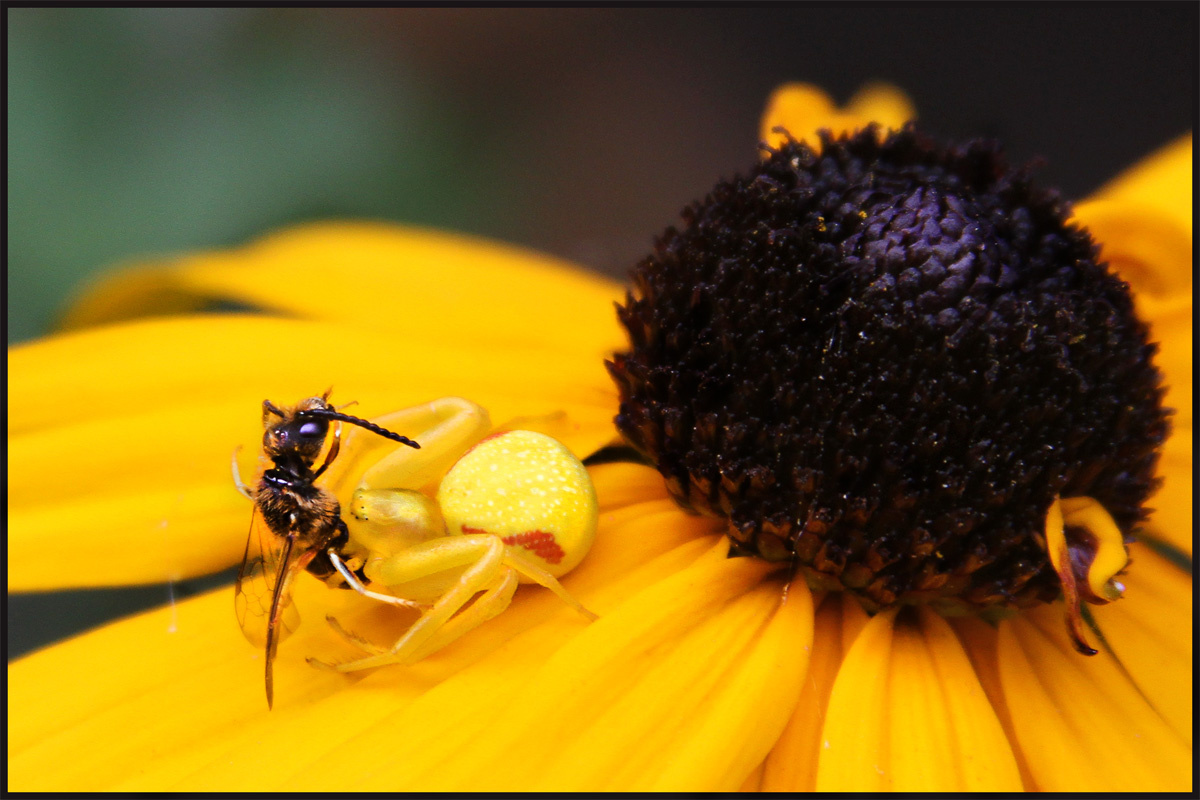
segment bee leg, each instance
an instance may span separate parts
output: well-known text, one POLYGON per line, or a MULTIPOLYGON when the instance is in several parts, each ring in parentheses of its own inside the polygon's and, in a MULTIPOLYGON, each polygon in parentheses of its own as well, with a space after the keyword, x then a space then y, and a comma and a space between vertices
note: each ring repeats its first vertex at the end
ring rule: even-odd
POLYGON ((345 564, 333 550, 327 550, 326 554, 335 568, 350 587, 363 596, 393 605, 416 609, 423 609, 430 608, 429 604, 422 603, 376 592, 369 590, 345 564))
POLYGON ((231 464, 232 474, 235 485, 239 492, 249 499, 254 500, 254 495, 248 486, 241 479, 239 467, 237 461, 237 455, 240 451, 241 447, 240 445, 233 450, 231 458, 231 464))

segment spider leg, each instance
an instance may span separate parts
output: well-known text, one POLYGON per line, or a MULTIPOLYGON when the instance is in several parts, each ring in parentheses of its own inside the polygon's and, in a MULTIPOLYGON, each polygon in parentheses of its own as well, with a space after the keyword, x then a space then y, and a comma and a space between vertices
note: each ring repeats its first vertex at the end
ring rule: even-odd
MULTIPOLYGON (((429 610, 402 635, 388 652, 330 666, 339 671, 352 671, 406 661, 429 641, 475 594, 494 585, 502 570, 505 546, 499 538, 490 536, 454 537, 454 557, 474 550, 479 555, 463 572, 461 576, 434 604, 429 610)), ((482 617, 475 625, 484 622, 482 617)))
POLYGON ((518 577, 514 570, 507 568, 501 570, 499 579, 468 607, 451 618, 420 647, 413 650, 402 662, 408 664, 416 663, 452 642, 466 633, 498 615, 507 609, 519 584, 518 577))
POLYGON ((532 581, 550 590, 579 613, 591 621, 597 620, 599 616, 584 607, 571 595, 567 591, 553 575, 536 564, 521 555, 514 548, 507 548, 503 560, 504 565, 515 570, 532 581))
POLYGON ((329 615, 325 619, 332 629, 350 643, 369 653, 376 654, 380 654, 388 652, 390 648, 379 645, 365 638, 346 629, 333 616, 329 615))
POLYGON ((491 426, 486 410, 474 403, 458 397, 443 397, 428 403, 405 409, 377 418, 375 422, 390 429, 410 432, 422 444, 420 449, 394 448, 362 474, 357 488, 364 489, 405 487, 418 488, 440 479, 464 451, 486 434, 491 426))

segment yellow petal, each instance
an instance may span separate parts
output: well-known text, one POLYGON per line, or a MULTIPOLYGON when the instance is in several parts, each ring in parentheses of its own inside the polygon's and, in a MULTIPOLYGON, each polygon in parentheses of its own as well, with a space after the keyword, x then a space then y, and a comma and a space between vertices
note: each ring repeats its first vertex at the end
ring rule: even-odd
MULTIPOLYGON (((9 667, 9 790, 94 791, 110 788, 161 758, 169 760, 179 752, 221 741, 232 731, 253 726, 262 738, 289 714, 266 718, 262 689, 262 654, 249 647, 232 621, 231 590, 224 589, 117 623, 12 663, 9 667)), ((287 671, 289 693, 304 678, 303 695, 311 701, 339 690, 337 677, 315 674, 300 676, 287 671)), ((320 626, 308 626, 287 644, 307 649, 322 632, 320 626)))
MULTIPOLYGON (((355 413, 370 416, 399 407, 384 401, 398 391, 415 402, 453 393, 464 396, 488 394, 539 402, 536 408, 517 408, 510 402, 490 409, 496 419, 549 413, 567 397, 591 405, 615 407, 615 392, 599 359, 587 359, 542 348, 506 348, 502 360, 489 345, 450 344, 434 339, 399 339, 388 333, 339 324, 232 315, 170 318, 134 322, 48 338, 9 350, 10 400, 9 434, 81 421, 137 414, 144 410, 230 402, 232 392, 255 398, 247 416, 255 423, 263 397, 300 399, 333 385, 341 400, 359 400, 355 413)), ((176 437, 191 431, 170 431, 176 437)))
POLYGON ((9 510, 9 591, 16 592, 166 582, 212 573, 233 565, 242 554, 249 529, 251 510, 248 501, 229 497, 229 486, 193 484, 166 491, 130 491, 90 497, 63 497, 57 505, 49 503, 9 510))
MULTIPOLYGON (((561 756, 551 762, 537 784, 552 790, 556 787, 636 788, 649 787, 652 779, 676 789, 738 785, 749 767, 739 761, 729 765, 735 775, 711 775, 710 748, 714 741, 726 745, 738 739, 711 735, 697 719, 709 703, 732 695, 740 701, 741 710, 762 708, 754 695, 737 693, 729 683, 739 664, 754 654, 753 640, 765 637, 764 624, 778 603, 778 584, 736 599, 701 622, 651 661, 642 677, 594 712, 592 720, 579 715, 580 734, 571 737, 561 756), (663 772, 674 773, 668 780, 663 772)), ((770 741, 756 749, 760 754, 769 748, 770 741)))
POLYGON ((1109 182, 1094 194, 1094 198, 1113 200, 1131 205, 1148 207, 1185 230, 1190 231, 1193 221, 1192 207, 1193 199, 1193 135, 1189 133, 1174 140, 1109 182))
POLYGON ((666 752, 666 768, 657 778, 654 789, 662 791, 728 789, 738 786, 738 777, 764 756, 777 741, 804 684, 813 641, 813 607, 808 587, 802 582, 793 582, 789 588, 786 604, 778 606, 777 586, 768 585, 758 592, 775 601, 774 615, 749 652, 744 652, 736 669, 722 680, 719 690, 700 701, 699 713, 695 712, 697 697, 690 696, 691 706, 680 704, 680 712, 692 710, 696 717, 666 752))
POLYGON ((843 653, 848 652, 871 619, 862 608, 861 604, 849 594, 840 593, 840 599, 842 606, 842 629, 841 649, 843 653))
POLYGON ((768 101, 761 125, 760 140, 777 148, 787 139, 783 134, 774 132, 775 127, 782 127, 796 139, 815 144, 817 130, 828 128, 836 135, 855 131, 872 122, 878 122, 886 128, 898 129, 907 121, 916 118, 915 110, 905 94, 896 87, 883 83, 875 83, 864 86, 851 100, 844 109, 837 108, 829 96, 820 89, 810 84, 792 83, 777 88, 768 101))
POLYGON ((235 446, 242 446, 241 468, 247 478, 254 473, 261 435, 259 413, 264 397, 290 403, 333 386, 342 400, 358 399, 357 413, 369 417, 451 394, 465 395, 488 407, 495 419, 565 412, 570 423, 557 435, 581 457, 611 440, 615 398, 601 361, 573 358, 544 350, 509 350, 512 361, 495 359, 486 348, 431 343, 391 358, 397 347, 390 335, 333 324, 257 317, 222 316, 138 321, 42 340, 9 350, 9 458, 10 591, 162 581, 206 573, 231 565, 242 554, 251 507, 233 488, 228 462, 235 446), (303 346, 279 348, 263 360, 261 342, 298 342, 303 346), (46 547, 53 547, 58 557, 46 559, 46 547))
POLYGON ((889 129, 899 129, 906 123, 917 118, 916 108, 905 92, 895 85, 884 82, 874 82, 863 85, 851 98, 846 107, 847 111, 860 119, 879 123, 889 129))
POLYGON ((1155 494, 1147 501, 1150 508, 1154 509, 1146 525, 1145 535, 1165 542, 1190 556, 1193 552, 1195 531, 1193 512, 1193 442, 1189 431, 1175 432, 1163 446, 1157 467, 1156 474, 1163 479, 1163 484, 1155 494))
POLYGON ((1016 738, 1039 791, 1131 791, 1135 792, 1186 791, 1191 789, 1191 751, 1187 745, 1155 711, 1108 652, 1085 658, 1076 653, 1063 628, 1061 604, 1027 610, 1013 620, 1001 622, 998 651, 1001 679, 1016 738))
MULTIPOLYGON (((363 675, 345 676, 309 668, 305 656, 337 657, 340 644, 320 620, 330 609, 351 629, 373 634, 398 627, 391 609, 363 602, 355 593, 329 590, 315 580, 298 580, 295 599, 306 622, 279 650, 275 711, 267 712, 263 696, 261 652, 244 642, 234 619, 230 587, 123 621, 13 662, 9 668, 9 788, 13 790, 221 790, 346 788, 361 770, 379 770, 384 778, 419 752, 393 722, 414 699, 451 676, 471 674, 479 681, 497 680, 500 696, 507 698, 555 651, 589 625, 544 589, 522 588, 507 612, 412 668, 391 667, 363 675), (355 752, 355 770, 313 770, 316 763, 340 764, 346 752, 355 752)), ((603 612, 682 571, 713 546, 712 522, 672 512, 674 524, 659 509, 663 500, 606 510, 592 554, 563 581, 574 595, 603 612)), ((431 725, 476 718, 468 680, 440 693, 431 725)), ((592 470, 600 491, 654 474, 642 467, 608 465, 592 470)), ((469 762, 470 747, 458 754, 469 762)))
POLYGON ((764 765, 761 786, 762 791, 783 792, 814 791, 821 733, 831 690, 842 660, 842 622, 843 597, 839 592, 826 595, 816 614, 812 656, 799 699, 783 732, 764 765))
POLYGON ((65 316, 64 325, 70 328, 195 307, 195 299, 245 304, 296 317, 328 320, 390 332, 400 341, 471 343, 485 350, 530 344, 575 352, 581 357, 600 358, 623 341, 611 304, 624 295, 619 284, 550 257, 497 242, 384 224, 339 222, 308 225, 283 231, 238 249, 175 258, 167 263, 132 267, 95 283, 65 316))
POLYGON ((1193 604, 1192 581, 1186 572, 1165 560, 1143 544, 1136 543, 1130 546, 1132 565, 1128 576, 1124 578, 1127 588, 1123 600, 1092 608, 1092 613, 1109 646, 1138 689, 1169 724, 1177 735, 1191 746, 1192 740, 1193 697, 1193 604))
MULTIPOLYGON (((710 551, 688 568, 615 605, 585 599, 602 617, 521 678, 521 685, 505 693, 480 690, 492 677, 467 670, 423 697, 393 722, 398 728, 413 732, 414 754, 385 775, 381 770, 359 776, 358 788, 389 787, 512 790, 539 786, 560 790, 594 786, 577 783, 581 771, 596 770, 620 788, 646 787, 666 765, 656 758, 631 773, 617 774, 630 756, 629 745, 670 722, 679 709, 665 703, 646 710, 618 704, 646 681, 659 682, 654 668, 694 630, 722 617, 726 634, 756 619, 756 628, 768 617, 771 604, 777 604, 780 586, 751 592, 771 566, 745 559, 726 559, 727 543, 720 537, 709 540, 710 551), (463 692, 478 699, 468 718, 455 718, 447 725, 446 693, 463 692), (596 737, 595 726, 604 725, 606 708, 622 718, 621 737, 596 737), (596 747, 580 748, 577 742, 595 737, 596 747), (459 765, 457 754, 470 750, 469 763, 459 765), (566 762, 576 766, 560 774, 553 770, 566 762), (580 753, 579 760, 561 753, 580 753), (631 729, 640 717, 643 727, 631 729)), ((731 791, 766 754, 765 748, 732 779, 731 791)), ((727 739, 726 761, 736 759, 732 740, 727 739)))
POLYGON ((1193 276, 1192 163, 1192 144, 1190 134, 1168 146, 1119 177, 1076 208, 1076 219, 1088 228, 1101 246, 1100 255, 1132 286, 1138 313, 1152 324, 1151 339, 1161 344, 1155 361, 1164 372, 1168 393, 1165 403, 1176 410, 1174 425, 1190 427, 1192 411, 1192 280, 1193 276))
MULTIPOLYGON (((1114 521, 1101 504, 1093 498, 1087 497, 1063 498, 1059 501, 1063 517, 1063 525, 1067 528, 1077 527, 1088 531, 1094 540, 1094 553, 1084 557, 1093 559, 1086 571, 1087 587, 1096 598, 1118 599, 1120 594, 1110 582, 1128 563, 1128 556, 1123 534, 1114 521)), ((1050 543, 1050 532, 1047 525, 1046 535, 1049 549, 1054 548, 1050 543)))
POLYGON ((964 616, 949 620, 962 642, 978 678, 1010 744, 1021 778, 1021 783, 1027 790, 1036 786, 1020 749, 1016 744, 1012 720, 1004 694, 998 663, 998 630, 994 625, 975 616, 964 616))
POLYGON ((1185 434, 1190 432, 1192 426, 1193 404, 1193 370, 1192 305, 1190 296, 1185 298, 1175 298, 1172 302, 1157 304, 1147 316, 1151 324, 1151 339, 1159 343, 1159 351, 1153 361, 1162 370, 1167 392, 1163 403, 1174 411, 1171 422, 1174 429, 1185 434))
POLYGON ((816 787, 818 791, 1015 791, 1021 788, 1019 772, 1005 734, 956 635, 945 620, 927 608, 917 608, 913 618, 898 618, 896 609, 880 613, 869 622, 846 655, 831 693, 822 739, 816 787))
POLYGON ((1157 207, 1133 205, 1131 201, 1114 199, 1094 199, 1076 206, 1074 219, 1086 227, 1100 247, 1099 259, 1107 262, 1133 288, 1141 316, 1150 316, 1152 307, 1147 303, 1164 301, 1176 297, 1190 299, 1192 282, 1192 238, 1189 218, 1187 227, 1180 226, 1178 219, 1162 214, 1157 207))
POLYGON ((738 794, 743 793, 758 792, 762 791, 762 783, 764 766, 761 764, 754 769, 737 790, 738 794))

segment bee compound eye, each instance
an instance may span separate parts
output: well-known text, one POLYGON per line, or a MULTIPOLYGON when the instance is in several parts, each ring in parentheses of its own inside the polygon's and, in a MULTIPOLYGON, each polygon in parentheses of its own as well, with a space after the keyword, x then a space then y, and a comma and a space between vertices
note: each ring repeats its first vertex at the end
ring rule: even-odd
POLYGON ((300 438, 309 440, 323 438, 327 430, 327 426, 324 422, 308 421, 301 424, 298 429, 298 434, 300 438))

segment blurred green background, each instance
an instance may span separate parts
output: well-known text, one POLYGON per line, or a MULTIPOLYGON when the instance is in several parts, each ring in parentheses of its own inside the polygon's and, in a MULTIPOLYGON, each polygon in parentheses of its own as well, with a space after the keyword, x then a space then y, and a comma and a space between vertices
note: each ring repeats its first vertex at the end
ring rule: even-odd
MULTIPOLYGON (((865 81, 885 79, 910 92, 926 129, 945 138, 984 135, 1002 138, 1015 162, 1044 156, 1041 178, 1076 198, 1194 125, 1197 97, 1197 4, 853 4, 742 8, 466 9, 116 9, 6 8, 8 56, 8 329, 10 344, 50 331, 56 312, 89 274, 125 260, 198 248, 225 247, 302 220, 339 217, 386 219, 484 234, 548 251, 620 277, 687 202, 701 195, 716 181, 754 163, 759 113, 772 87, 789 80, 814 81, 843 102, 865 81)), ((9 598, 9 656, 116 615, 190 593, 208 582, 163 587, 9 598)))

